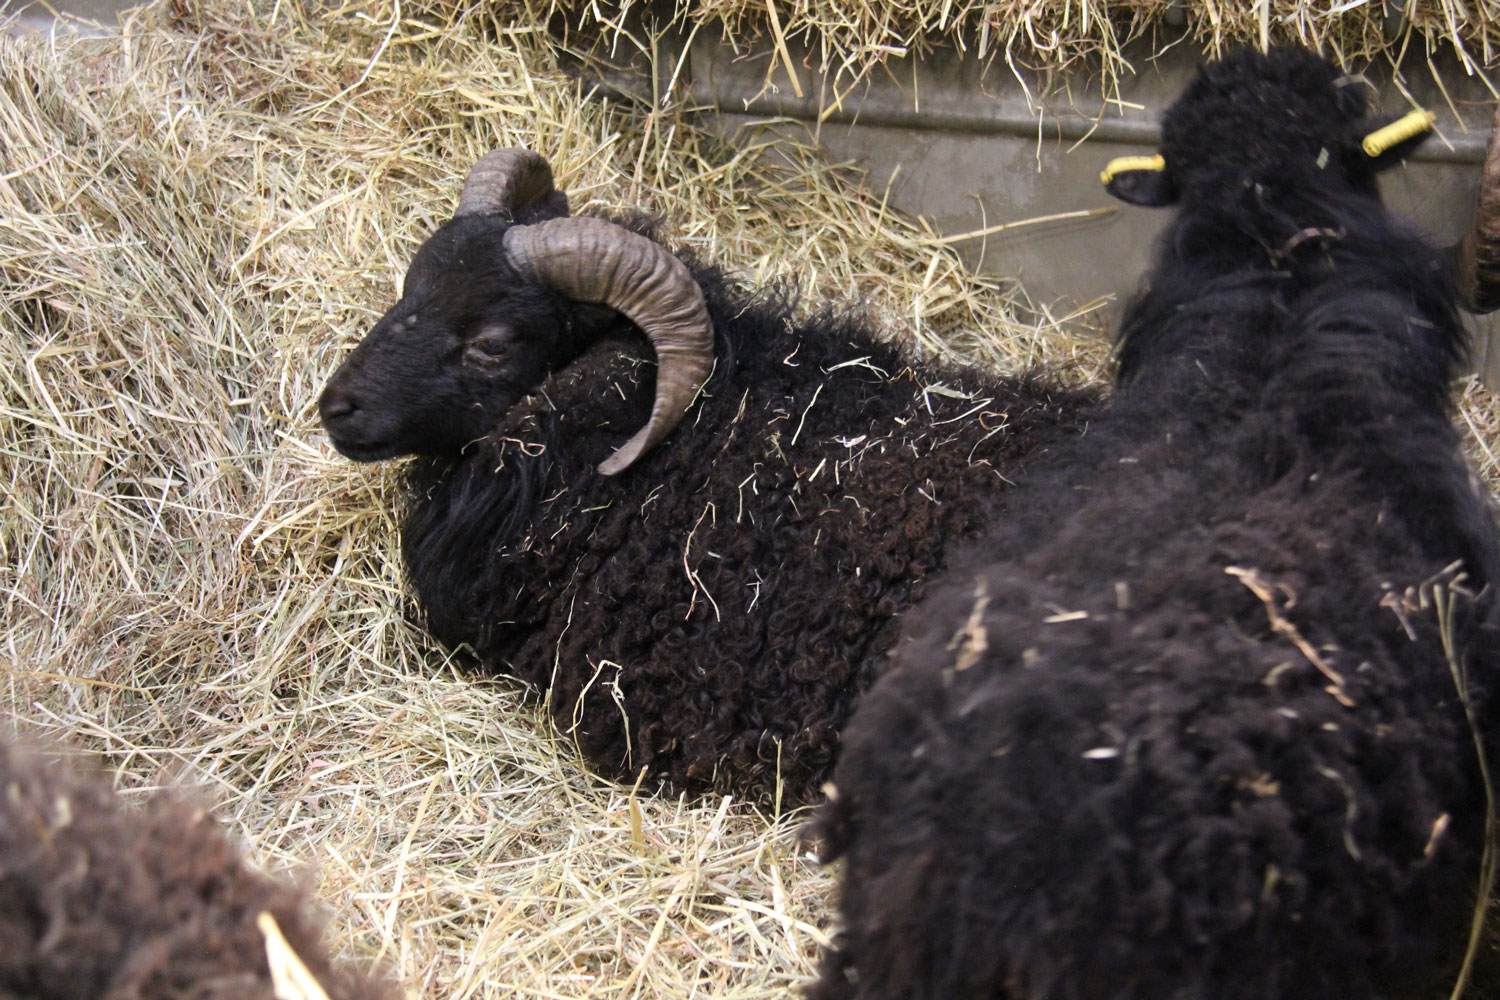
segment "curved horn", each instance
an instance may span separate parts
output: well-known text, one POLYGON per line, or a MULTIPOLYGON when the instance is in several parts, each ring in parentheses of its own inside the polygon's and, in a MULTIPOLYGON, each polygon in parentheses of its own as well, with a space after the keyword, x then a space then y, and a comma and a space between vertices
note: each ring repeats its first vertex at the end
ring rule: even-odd
POLYGON ((598 467, 601 474, 612 475, 624 470, 676 426, 713 367, 713 330, 702 292, 683 263, 661 246, 618 225, 598 218, 577 217, 513 227, 505 233, 504 245, 516 267, 532 270, 547 286, 576 300, 608 305, 634 322, 650 339, 658 360, 655 401, 647 424, 598 467))
POLYGON ((476 162, 466 178, 455 216, 516 211, 553 193, 554 187, 550 166, 544 158, 529 150, 518 148, 501 148, 487 153, 476 162))
POLYGON ((1500 309, 1500 107, 1498 105, 1487 149, 1472 226, 1453 250, 1456 261, 1460 293, 1467 308, 1478 313, 1486 313, 1500 309))

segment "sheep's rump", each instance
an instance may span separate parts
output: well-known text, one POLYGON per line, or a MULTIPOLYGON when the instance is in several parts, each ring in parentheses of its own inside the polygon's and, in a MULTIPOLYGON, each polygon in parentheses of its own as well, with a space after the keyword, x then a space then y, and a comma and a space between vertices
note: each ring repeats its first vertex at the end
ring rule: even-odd
POLYGON ((66 767, 45 764, 37 754, 0 741, 0 998, 34 1000, 137 1000, 271 1000, 273 993, 265 936, 256 921, 269 912, 296 954, 333 999, 396 997, 390 984, 331 965, 310 898, 290 884, 253 871, 205 808, 166 794, 155 794, 135 810, 124 805, 103 779, 79 777, 66 767))
POLYGON ((1105 418, 1016 496, 1009 520, 962 556, 945 582, 913 610, 893 667, 864 699, 847 731, 836 800, 825 815, 828 854, 846 856, 842 932, 815 997, 986 997, 1001 982, 1010 996, 1075 1000, 1148 995, 1190 1000, 1400 996, 1402 984, 1431 991, 1434 968, 1456 972, 1479 884, 1486 797, 1464 696, 1482 721, 1496 667, 1493 605, 1419 542, 1412 523, 1355 468, 1275 455, 1275 414, 1258 414, 1229 435, 1205 436, 1192 414, 1146 433, 1130 426, 1139 413, 1105 418))

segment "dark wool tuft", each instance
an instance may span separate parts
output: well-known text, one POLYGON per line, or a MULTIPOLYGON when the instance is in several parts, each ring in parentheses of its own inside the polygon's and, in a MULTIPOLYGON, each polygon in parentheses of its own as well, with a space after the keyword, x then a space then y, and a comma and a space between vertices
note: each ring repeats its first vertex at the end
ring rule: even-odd
POLYGON ((258 915, 269 911, 294 950, 333 1000, 397 998, 399 991, 388 983, 332 965, 308 896, 286 883, 252 870, 212 817, 201 807, 165 794, 154 795, 137 809, 124 806, 103 779, 82 777, 0 741, 0 999, 31 1000, 273 1000, 273 989, 258 915))
POLYGON ((855 318, 833 314, 800 321, 784 294, 748 294, 713 268, 695 267, 716 329, 716 372, 682 425, 635 467, 615 478, 600 477, 594 466, 646 419, 654 388, 648 348, 627 331, 597 344, 510 412, 490 436, 457 459, 415 463, 403 536, 407 568, 426 627, 446 644, 468 646, 482 663, 544 693, 556 726, 603 775, 629 781, 641 772, 678 789, 717 789, 767 799, 780 786, 784 802, 808 801, 828 774, 844 721, 894 641, 894 621, 943 567, 945 546, 993 519, 1020 464, 1078 425, 1087 396, 1031 377, 1006 378, 915 362, 855 318))
POLYGON ((1486 801, 1475 738, 1494 748, 1497 655, 1496 538, 1486 503, 1461 460, 1446 393, 1465 339, 1438 253, 1382 209, 1361 175, 1315 164, 1365 113, 1322 59, 1289 51, 1236 57, 1211 66, 1167 115, 1163 150, 1183 197, 1140 296, 1126 313, 1120 344, 1120 384, 1107 412, 1033 468, 992 530, 954 556, 950 571, 908 615, 895 659, 848 724, 833 800, 819 820, 828 855, 842 857, 842 927, 811 995, 819 1000, 958 998, 1022 1000, 1337 1000, 1448 995, 1469 938, 1486 830, 1486 801))

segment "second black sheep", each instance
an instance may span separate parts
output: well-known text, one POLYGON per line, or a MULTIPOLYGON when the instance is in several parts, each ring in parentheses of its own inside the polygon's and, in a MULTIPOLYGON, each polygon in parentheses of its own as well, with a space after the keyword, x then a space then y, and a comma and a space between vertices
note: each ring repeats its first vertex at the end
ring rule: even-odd
POLYGON ((1088 431, 1031 470, 993 530, 951 554, 948 573, 905 618, 899 651, 850 720, 822 824, 827 856, 842 857, 841 924, 812 997, 822 1000, 1336 1000, 1497 995, 1461 990, 1494 872, 1500 552, 1488 497, 1463 460, 1449 396, 1468 344, 1458 309, 1495 303, 1500 224, 1500 136, 1493 141, 1471 234, 1449 255, 1381 204, 1377 180, 1427 137, 1432 118, 1418 111, 1394 121, 1371 106, 1365 83, 1309 51, 1238 52, 1205 66, 1163 116, 1160 155, 1111 164, 1108 190, 1133 204, 1174 208, 1151 267, 1121 321, 1117 388, 1088 431))

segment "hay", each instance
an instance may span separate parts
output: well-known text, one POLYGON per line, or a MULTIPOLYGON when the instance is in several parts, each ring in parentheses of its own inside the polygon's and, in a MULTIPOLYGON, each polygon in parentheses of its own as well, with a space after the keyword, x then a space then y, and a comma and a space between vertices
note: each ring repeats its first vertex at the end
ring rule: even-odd
MULTIPOLYGON (((966 274, 942 240, 783 139, 770 163, 755 143, 726 149, 675 116, 588 100, 555 68, 535 22, 476 12, 410 14, 390 3, 328 11, 297 2, 174 1, 132 15, 118 38, 0 36, 0 589, 0 709, 20 715, 27 735, 70 740, 121 769, 121 787, 141 791, 181 774, 212 789, 226 818, 270 866, 312 863, 344 953, 384 960, 419 996, 779 997, 807 977, 830 922, 830 877, 798 851, 795 816, 761 816, 730 802, 651 800, 591 779, 512 690, 458 673, 405 620, 394 520, 396 467, 357 467, 334 455, 316 425, 315 398, 325 376, 391 299, 413 249, 453 206, 462 172, 485 148, 521 143, 547 154, 579 210, 646 207, 668 215, 681 242, 763 278, 777 276, 864 301, 920 346, 1012 368, 1040 360, 1098 368, 1099 345, 1019 321, 1002 288, 966 274)), ((1499 476, 1500 407, 1474 386, 1465 404, 1487 475, 1499 476)))
POLYGON ((580 49, 594 53, 646 47, 637 13, 651 11, 659 28, 719 36, 741 53, 754 48, 776 52, 767 76, 778 65, 791 68, 794 89, 799 66, 831 74, 837 90, 846 90, 904 56, 946 47, 1018 71, 1042 73, 1044 86, 1067 86, 1066 69, 1077 78, 1093 74, 1107 92, 1136 60, 1184 43, 1210 56, 1234 46, 1298 43, 1317 48, 1341 63, 1354 66, 1451 53, 1464 72, 1484 74, 1500 54, 1500 7, 1488 0, 1351 0, 1323 4, 1304 0, 1239 0, 1235 2, 1168 0, 764 0, 690 0, 664 8, 631 2, 603 4, 581 0, 504 0, 521 7, 533 23, 564 22, 581 29, 580 49), (588 49, 592 38, 602 39, 601 50, 588 49))
POLYGON ((119 38, 0 36, 0 592, 0 709, 19 713, 28 736, 65 739, 102 756, 134 791, 182 776, 209 785, 225 817, 269 865, 313 863, 345 952, 381 958, 421 996, 779 996, 808 976, 830 917, 829 876, 798 852, 795 816, 763 817, 732 803, 653 801, 590 779, 513 690, 457 674, 405 620, 394 520, 396 467, 358 467, 334 455, 316 425, 315 396, 338 360, 390 301, 414 247, 454 205, 463 170, 489 146, 527 144, 550 157, 579 210, 646 207, 669 215, 682 242, 762 277, 782 276, 867 302, 891 320, 891 335, 1010 367, 1098 350, 1016 321, 1006 296, 965 272, 934 234, 893 214, 805 150, 780 142, 778 166, 750 149, 726 149, 677 118, 588 100, 556 69, 536 29, 473 14, 417 19, 390 5, 326 11, 293 3, 214 2, 157 6, 129 17, 119 38))

